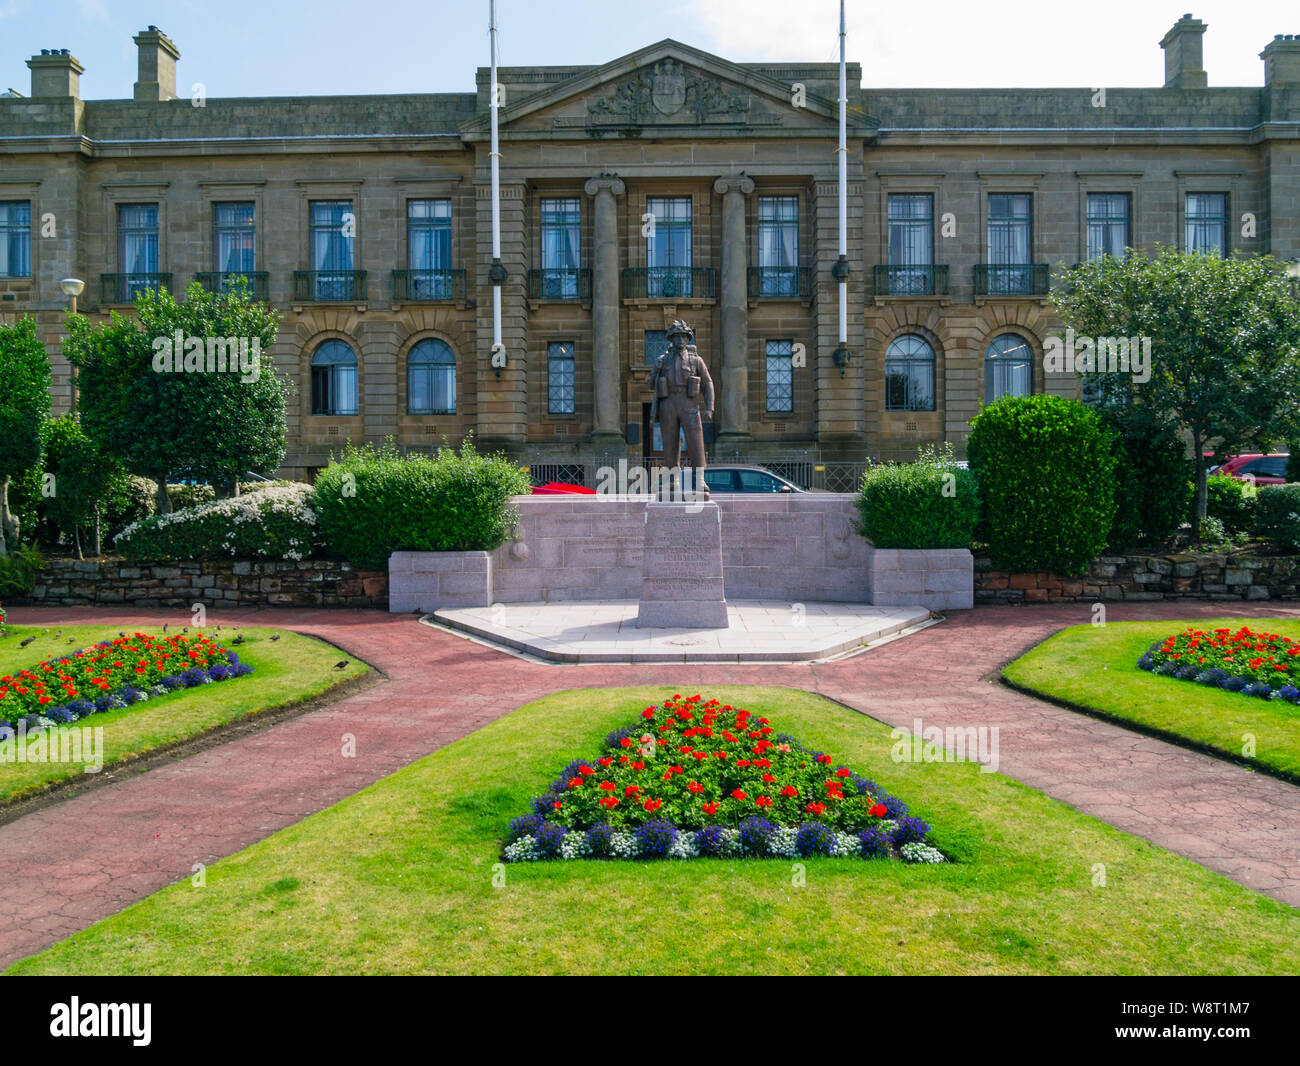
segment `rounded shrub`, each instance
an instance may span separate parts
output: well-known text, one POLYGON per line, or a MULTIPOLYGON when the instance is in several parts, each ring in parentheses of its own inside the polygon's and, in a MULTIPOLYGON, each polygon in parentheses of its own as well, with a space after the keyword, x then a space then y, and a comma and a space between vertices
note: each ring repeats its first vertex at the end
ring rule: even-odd
POLYGON ((1111 436, 1094 411, 1075 401, 1049 394, 1006 398, 982 410, 973 422, 966 452, 979 484, 983 524, 994 566, 1009 571, 1052 571, 1067 575, 1081 573, 1105 548, 1115 512, 1114 483, 1115 459, 1111 452, 1111 436))
POLYGON ((1280 548, 1289 552, 1300 552, 1300 483, 1289 483, 1282 485, 1265 486, 1260 489, 1256 498, 1256 533, 1272 541, 1280 548))
POLYGON ((1212 476, 1207 479, 1207 517, 1218 519, 1223 525, 1228 536, 1252 532, 1256 524, 1256 510, 1258 490, 1252 483, 1227 476, 1212 476))
POLYGON ((1108 540, 1108 549, 1121 552, 1133 548, 1159 548, 1176 534, 1189 512, 1193 499, 1194 488, 1190 481, 1186 446, 1175 423, 1155 419, 1140 407, 1101 411, 1102 422, 1114 433, 1112 451, 1116 461, 1115 480, 1115 515, 1108 540))
POLYGON ((402 456, 390 442, 381 446, 351 447, 317 476, 314 501, 326 550, 364 569, 385 569, 394 551, 457 551, 494 549, 508 537, 518 520, 509 497, 531 491, 527 472, 504 456, 479 455, 468 441, 458 451, 443 447, 432 457, 418 454, 402 456))
POLYGON ((311 507, 312 489, 306 484, 275 485, 235 498, 211 502, 134 522, 114 538, 116 547, 128 561, 165 561, 210 558, 243 558, 302 559, 312 556, 316 547, 316 516, 311 507))
POLYGON ((975 476, 970 470, 957 465, 950 444, 943 449, 921 448, 917 462, 873 464, 864 473, 858 498, 862 534, 878 548, 895 549, 968 548, 979 516, 979 500, 975 476))

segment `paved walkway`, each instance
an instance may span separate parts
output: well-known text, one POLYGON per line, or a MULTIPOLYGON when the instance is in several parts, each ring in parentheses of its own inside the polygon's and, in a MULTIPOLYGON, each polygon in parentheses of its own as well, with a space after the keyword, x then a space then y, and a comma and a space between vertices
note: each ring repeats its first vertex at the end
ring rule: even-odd
MULTIPOLYGON (((535 665, 419 624, 415 617, 356 611, 242 610, 210 616, 210 623, 271 625, 319 635, 381 669, 388 680, 325 708, 26 815, 0 828, 0 967, 53 943, 191 873, 194 862, 209 864, 338 801, 412 761, 547 693, 575 687, 667 684, 691 689, 727 684, 780 684, 825 694, 892 725, 1000 726, 1000 771, 1114 825, 1217 869, 1243 884, 1300 907, 1300 788, 1015 693, 988 679, 989 672, 1062 626, 1090 621, 1089 604, 1050 607, 980 608, 855 658, 826 664, 577 666, 535 665), (340 757, 345 732, 356 737, 356 758, 340 757)), ((1300 608, 1235 603, 1111 605, 1109 620, 1243 616, 1300 617, 1300 608)), ((95 622, 111 629, 176 620, 176 612, 33 608, 12 611, 14 624, 95 622)))

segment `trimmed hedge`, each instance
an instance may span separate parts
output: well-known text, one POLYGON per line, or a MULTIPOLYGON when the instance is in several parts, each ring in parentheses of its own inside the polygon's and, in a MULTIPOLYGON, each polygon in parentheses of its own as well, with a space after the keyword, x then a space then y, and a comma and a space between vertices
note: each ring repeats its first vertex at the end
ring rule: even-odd
POLYGON ((493 550, 513 531, 519 516, 509 504, 509 497, 530 492, 528 473, 506 457, 479 455, 468 440, 457 451, 444 446, 432 457, 421 454, 401 455, 390 441, 381 446, 350 447, 316 477, 315 505, 326 550, 364 569, 387 569, 389 555, 396 551, 442 551, 493 550))
POLYGON ((1264 486, 1259 489, 1256 501, 1257 533, 1273 541, 1283 550, 1300 553, 1300 483, 1264 486))
POLYGON ((1227 534, 1231 536, 1242 533, 1251 533, 1255 530, 1258 489, 1252 483, 1226 476, 1207 477, 1207 517, 1216 518, 1222 523, 1227 534))
POLYGON ((858 500, 861 517, 861 533, 877 547, 900 549, 970 548, 980 506, 976 478, 970 470, 958 467, 948 444, 941 453, 932 448, 920 448, 918 461, 908 463, 872 464, 864 474, 858 500))
POLYGON ((317 518, 312 508, 312 486, 296 483, 278 483, 238 497, 205 503, 163 515, 155 515, 130 525, 115 538, 116 547, 128 561, 177 561, 210 558, 266 558, 299 560, 315 554, 317 518))
POLYGON ((1194 501, 1194 487, 1188 479, 1189 467, 1185 445, 1175 423, 1156 421, 1141 409, 1127 409, 1099 412, 1103 423, 1114 433, 1113 453, 1116 460, 1115 481, 1116 512, 1108 539, 1108 550, 1120 552, 1134 548, 1159 549, 1178 532, 1194 501))
POLYGON ((1051 571, 1065 575, 1079 575, 1105 549, 1115 513, 1113 438, 1093 411, 1079 402, 1052 395, 1007 397, 982 410, 973 421, 966 453, 980 485, 983 525, 993 563, 999 569, 1018 572, 1051 571))

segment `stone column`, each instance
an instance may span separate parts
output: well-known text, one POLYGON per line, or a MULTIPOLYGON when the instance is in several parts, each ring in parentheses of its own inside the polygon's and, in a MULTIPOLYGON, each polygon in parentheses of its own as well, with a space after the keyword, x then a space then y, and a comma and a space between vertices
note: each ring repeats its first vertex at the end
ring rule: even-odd
POLYGON ((592 440, 594 444, 617 447, 624 443, 620 397, 622 374, 620 359, 620 294, 617 199, 626 192, 625 182, 614 176, 603 175, 586 181, 584 189, 587 196, 594 198, 594 238, 592 283, 593 337, 594 421, 592 440))
POLYGON ((720 339, 721 357, 718 378, 721 407, 716 419, 721 425, 716 439, 719 444, 742 443, 751 439, 748 404, 748 345, 747 242, 745 208, 745 197, 754 191, 754 182, 748 177, 718 177, 713 186, 714 192, 723 198, 720 295, 720 339))

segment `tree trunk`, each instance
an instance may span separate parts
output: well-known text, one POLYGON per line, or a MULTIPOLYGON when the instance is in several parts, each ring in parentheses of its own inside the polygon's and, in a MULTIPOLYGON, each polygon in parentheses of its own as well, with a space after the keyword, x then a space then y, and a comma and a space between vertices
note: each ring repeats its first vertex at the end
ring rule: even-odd
POLYGON ((84 559, 80 534, 80 525, 74 525, 74 543, 76 556, 79 561, 84 559))
POLYGON ((167 489, 165 478, 157 480, 157 487, 156 501, 158 514, 170 514, 172 510, 170 498, 167 489))
POLYGON ((1199 431, 1193 431, 1195 485, 1196 489, 1193 523, 1193 537, 1199 537, 1199 525, 1207 517, 1207 474, 1204 459, 1202 454, 1203 446, 1202 438, 1199 431))
POLYGON ((98 558, 103 555, 102 548, 101 521, 99 509, 97 506, 94 513, 94 522, 93 529, 94 533, 93 548, 95 557, 98 558))
POLYGON ((19 524, 17 518, 10 514, 8 495, 11 479, 7 476, 0 480, 0 558, 8 554, 10 541, 16 548, 19 534, 19 524))

